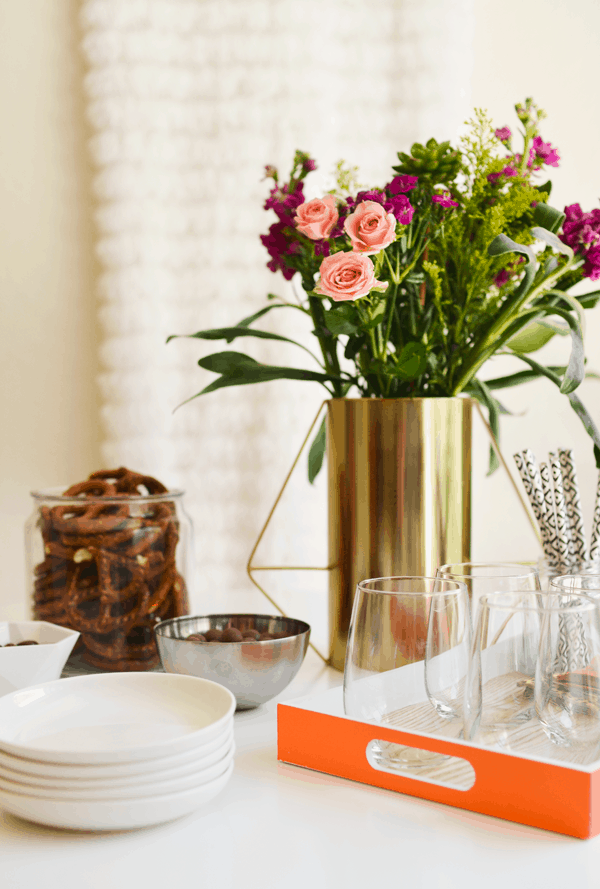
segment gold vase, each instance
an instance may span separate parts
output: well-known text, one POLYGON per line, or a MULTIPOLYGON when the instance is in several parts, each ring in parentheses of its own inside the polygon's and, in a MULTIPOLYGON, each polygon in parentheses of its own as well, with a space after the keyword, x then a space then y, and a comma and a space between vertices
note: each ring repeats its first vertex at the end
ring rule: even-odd
POLYGON ((333 399, 328 402, 327 429, 329 533, 329 564, 336 566, 330 571, 329 590, 330 618, 330 663, 337 669, 344 670, 345 652, 356 584, 365 579, 398 575, 433 576, 441 563, 468 561, 470 557, 471 493, 471 400, 466 398, 407 398, 403 399, 333 399))

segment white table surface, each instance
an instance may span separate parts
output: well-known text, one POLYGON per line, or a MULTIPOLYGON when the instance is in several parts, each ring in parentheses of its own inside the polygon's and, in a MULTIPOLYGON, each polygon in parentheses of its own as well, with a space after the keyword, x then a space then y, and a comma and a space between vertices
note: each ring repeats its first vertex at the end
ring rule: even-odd
MULTIPOLYGON (((100 833, 70 832, 36 826, 0 810, 0 888, 9 889, 171 889, 181 886, 202 889, 320 889, 373 888, 376 884, 422 889, 600 889, 600 838, 579 840, 367 786, 276 762, 276 704, 275 700, 262 708, 235 714, 236 753, 234 775, 224 792, 205 809, 170 824, 130 832, 100 833)), ((341 684, 341 674, 325 667, 310 650, 298 677, 278 700, 291 699, 341 684)))

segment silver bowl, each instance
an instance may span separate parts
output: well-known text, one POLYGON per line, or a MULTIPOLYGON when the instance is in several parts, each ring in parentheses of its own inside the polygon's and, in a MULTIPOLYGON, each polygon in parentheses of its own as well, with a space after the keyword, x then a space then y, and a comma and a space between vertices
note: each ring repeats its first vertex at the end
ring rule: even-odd
POLYGON ((310 626, 303 621, 290 618, 250 614, 221 614, 205 616, 188 616, 170 619, 157 624, 154 629, 159 653, 163 667, 167 672, 185 674, 212 680, 226 687, 235 695, 238 710, 254 708, 268 701, 285 689, 297 674, 306 654, 310 635, 310 626), (222 643, 187 640, 189 635, 215 629, 223 630, 227 628, 235 628, 240 630, 255 629, 260 633, 273 633, 286 632, 291 635, 281 639, 222 643))

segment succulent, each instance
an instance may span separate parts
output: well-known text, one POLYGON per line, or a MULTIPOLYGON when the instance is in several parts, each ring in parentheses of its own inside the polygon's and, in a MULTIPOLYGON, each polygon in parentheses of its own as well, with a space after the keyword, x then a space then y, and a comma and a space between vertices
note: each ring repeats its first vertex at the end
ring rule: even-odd
POLYGON ((401 152, 397 153, 401 163, 393 168, 396 173, 417 176, 422 181, 426 179, 430 181, 432 185, 441 184, 448 186, 454 181, 461 167, 461 162, 459 152, 452 148, 449 141, 439 143, 433 137, 424 145, 415 142, 411 148, 411 155, 401 152))

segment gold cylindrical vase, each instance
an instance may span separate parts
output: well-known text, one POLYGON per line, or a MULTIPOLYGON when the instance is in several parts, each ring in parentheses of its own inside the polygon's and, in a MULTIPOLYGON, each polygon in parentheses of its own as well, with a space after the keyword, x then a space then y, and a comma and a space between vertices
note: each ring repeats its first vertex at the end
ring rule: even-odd
POLYGON ((327 404, 328 506, 329 564, 336 566, 330 571, 329 590, 330 614, 330 664, 343 671, 352 606, 357 583, 370 578, 400 575, 433 576, 440 564, 470 560, 471 494, 471 429, 472 403, 469 398, 453 398, 359 399, 332 399, 327 404))

